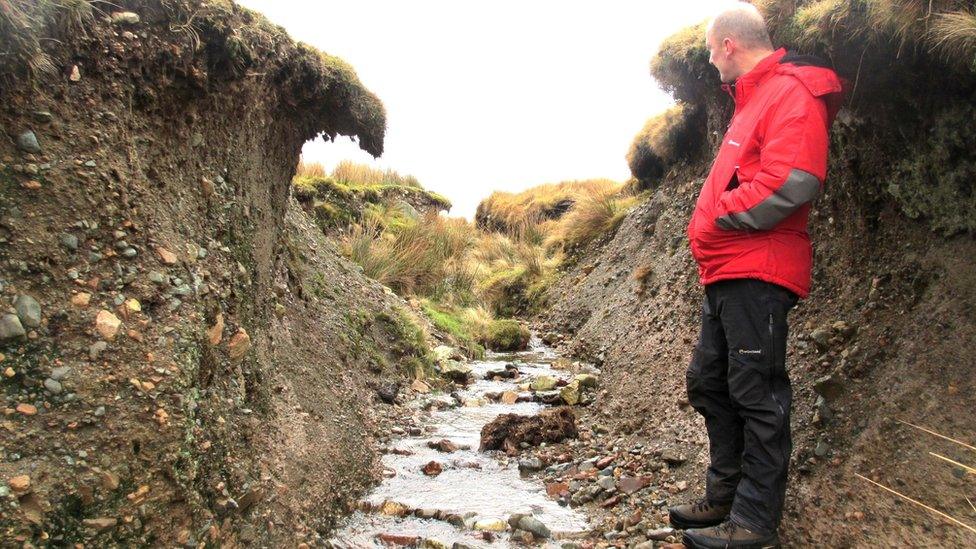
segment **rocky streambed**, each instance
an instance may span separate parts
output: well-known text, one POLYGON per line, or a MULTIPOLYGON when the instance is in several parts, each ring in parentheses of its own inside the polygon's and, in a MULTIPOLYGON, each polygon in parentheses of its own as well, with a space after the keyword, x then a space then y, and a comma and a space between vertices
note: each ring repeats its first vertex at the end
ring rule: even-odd
POLYGON ((330 542, 333 547, 408 546, 435 547, 503 547, 520 542, 539 542, 545 547, 558 547, 571 540, 585 537, 589 530, 586 515, 570 507, 567 500, 547 491, 545 483, 529 475, 545 467, 540 458, 517 456, 533 443, 545 448, 547 437, 553 440, 576 435, 574 423, 570 429, 565 422, 549 421, 545 417, 573 417, 568 408, 552 409, 553 404, 591 400, 598 370, 578 363, 575 368, 553 368, 559 360, 554 351, 533 337, 528 351, 506 355, 491 354, 484 360, 465 364, 449 361, 443 371, 459 382, 452 391, 426 393, 423 385, 416 386, 404 404, 411 412, 405 425, 393 428, 393 436, 383 457, 384 479, 330 542), (493 437, 499 450, 481 450, 483 430, 493 437), (525 416, 532 417, 535 423, 525 424, 525 416))

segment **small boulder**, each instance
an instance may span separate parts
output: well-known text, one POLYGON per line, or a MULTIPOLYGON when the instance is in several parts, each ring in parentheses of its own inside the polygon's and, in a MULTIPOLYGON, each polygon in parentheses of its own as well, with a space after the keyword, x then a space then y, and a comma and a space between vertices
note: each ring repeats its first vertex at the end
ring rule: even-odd
POLYGON ((430 476, 437 476, 443 472, 443 466, 439 462, 435 461, 431 461, 423 466, 422 471, 425 475, 430 476))
POLYGON ((573 378, 578 383, 580 387, 591 388, 597 388, 598 384, 598 379, 595 375, 589 374, 578 374, 573 378))
POLYGON ((61 393, 63 390, 62 384, 58 381, 51 378, 47 378, 43 383, 46 390, 52 394, 56 395, 61 393))
POLYGON ((828 401, 832 401, 841 395, 844 390, 844 385, 832 375, 828 375, 817 379, 814 383, 814 391, 828 401))
POLYGON ((71 299, 72 305, 78 308, 85 308, 89 305, 91 300, 92 294, 85 292, 80 292, 73 295, 71 299))
POLYGON ((178 257, 172 252, 162 247, 157 247, 155 251, 156 251, 157 255, 163 264, 168 265, 175 265, 178 261, 178 257))
POLYGON ((103 339, 109 341, 114 340, 121 326, 121 320, 111 312, 103 309, 96 315, 96 330, 103 339))
POLYGON ((38 411, 36 406, 26 403, 20 403, 16 406, 15 410, 19 413, 26 416, 32 416, 36 415, 38 411))
POLYGON ((548 391, 553 389, 557 385, 557 380, 550 376, 542 375, 533 380, 530 386, 533 391, 548 391))
POLYGON ((577 405, 580 401, 580 387, 578 382, 574 380, 574 381, 560 389, 560 396, 563 402, 567 405, 577 405))
POLYGON ((440 365, 440 374, 444 377, 455 382, 465 384, 469 382, 471 377, 471 367, 458 361, 452 360, 448 360, 440 365))
POLYGON ((377 394, 382 402, 389 404, 395 403, 399 390, 399 385, 395 383, 389 382, 381 385, 377 390, 377 394))
POLYGON ((458 446, 451 441, 447 439, 443 439, 439 441, 429 441, 427 444, 428 447, 435 450, 446 453, 452 453, 458 450, 458 446))
POLYGON ((683 464, 686 460, 686 458, 673 449, 667 449, 662 452, 661 459, 670 466, 674 467, 683 464))
POLYGON ((669 537, 675 535, 675 530, 669 527, 657 528, 659 529, 650 530, 647 532, 647 536, 650 540, 659 541, 665 541, 669 537))
POLYGON ((517 527, 520 529, 532 533, 535 537, 543 539, 549 539, 552 535, 552 534, 548 527, 536 518, 531 516, 523 516, 518 520, 517 527))
POLYGON ((42 151, 36 136, 33 131, 28 130, 18 135, 17 140, 17 144, 20 149, 25 152, 35 154, 40 154, 42 151))
POLYGON ((89 356, 91 360, 97 360, 100 354, 107 349, 107 343, 104 341, 99 341, 92 344, 89 348, 89 356))
POLYGON ((29 328, 38 328, 41 324, 41 309, 40 305, 34 297, 25 294, 21 294, 16 297, 14 304, 15 309, 20 320, 23 325, 29 328))
POLYGON ((0 341, 4 341, 21 338, 25 336, 26 332, 17 315, 8 313, 0 316, 0 341))
POLYGON ((21 475, 12 477, 8 481, 8 485, 13 492, 18 493, 22 493, 26 492, 30 489, 31 483, 29 475, 21 475))
POLYGON ((238 328, 237 332, 230 340, 227 345, 228 353, 232 361, 242 361, 251 345, 250 337, 249 336, 244 328, 238 328))
POLYGON ((819 328, 811 331, 810 337, 814 342, 819 350, 823 351, 829 348, 830 344, 830 338, 831 334, 830 330, 823 328, 819 328))
POLYGON ((72 234, 68 233, 62 233, 59 237, 59 241, 64 247, 70 251, 77 251, 79 246, 79 241, 78 237, 72 234))
POLYGON ((505 532, 508 528, 508 524, 500 518, 485 518, 474 522, 474 530, 494 532, 505 532))

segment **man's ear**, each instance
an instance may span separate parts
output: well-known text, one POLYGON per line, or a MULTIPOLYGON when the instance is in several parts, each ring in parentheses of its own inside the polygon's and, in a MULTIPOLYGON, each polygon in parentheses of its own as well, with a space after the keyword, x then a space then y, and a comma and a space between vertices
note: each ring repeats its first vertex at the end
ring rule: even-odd
POLYGON ((722 42, 722 48, 724 52, 727 56, 731 56, 735 49, 735 44, 730 37, 725 37, 722 42))

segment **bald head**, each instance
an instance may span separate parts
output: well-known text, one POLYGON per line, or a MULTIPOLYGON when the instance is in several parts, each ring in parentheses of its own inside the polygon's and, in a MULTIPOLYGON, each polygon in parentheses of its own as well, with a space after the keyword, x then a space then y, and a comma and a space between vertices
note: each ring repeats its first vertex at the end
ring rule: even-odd
POLYGON ((772 45, 764 19, 755 6, 744 2, 737 2, 735 6, 725 9, 714 17, 710 22, 707 32, 712 34, 719 40, 730 38, 738 42, 739 46, 748 49, 755 49, 772 50, 772 45))
POLYGON ((710 22, 706 30, 706 45, 710 53, 709 62, 718 69, 722 81, 728 83, 733 82, 740 76, 749 71, 773 51, 772 44, 763 17, 753 5, 743 2, 739 2, 717 14, 710 22))

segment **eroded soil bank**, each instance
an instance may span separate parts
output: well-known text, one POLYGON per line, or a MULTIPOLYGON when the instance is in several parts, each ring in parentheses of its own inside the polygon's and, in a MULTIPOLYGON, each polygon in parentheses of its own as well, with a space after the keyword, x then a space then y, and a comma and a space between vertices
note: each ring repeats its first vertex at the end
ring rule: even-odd
MULTIPOLYGON (((301 144, 318 133, 356 135, 373 154, 382 151, 383 108, 344 64, 291 41, 282 30, 229 3, 129 1, 117 3, 118 17, 98 11, 75 21, 42 12, 54 3, 8 2, 3 6, 27 10, 26 26, 5 27, 3 38, 11 48, 37 46, 52 70, 35 70, 36 57, 4 56, 0 144, 0 370, 4 372, 0 445, 0 545, 293 545, 316 542, 374 481, 378 459, 373 442, 375 387, 412 377, 428 352, 409 306, 342 258, 288 195, 301 144)), ((4 11, 4 24, 20 12, 4 11)))

